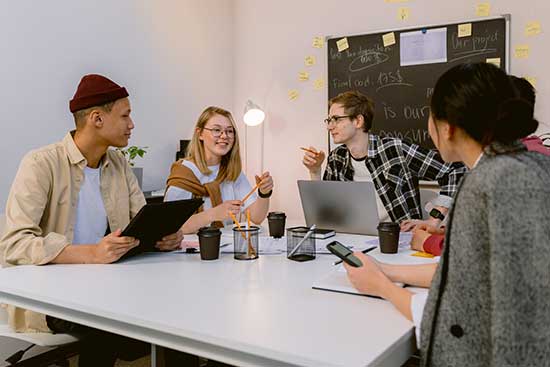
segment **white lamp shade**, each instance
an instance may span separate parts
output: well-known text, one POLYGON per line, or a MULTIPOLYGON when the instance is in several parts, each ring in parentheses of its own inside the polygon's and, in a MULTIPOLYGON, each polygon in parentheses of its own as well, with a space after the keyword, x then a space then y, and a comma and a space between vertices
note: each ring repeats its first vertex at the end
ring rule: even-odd
POLYGON ((262 123, 265 118, 265 114, 263 110, 257 105, 250 100, 248 100, 245 106, 243 119, 246 125, 252 126, 256 126, 262 123))

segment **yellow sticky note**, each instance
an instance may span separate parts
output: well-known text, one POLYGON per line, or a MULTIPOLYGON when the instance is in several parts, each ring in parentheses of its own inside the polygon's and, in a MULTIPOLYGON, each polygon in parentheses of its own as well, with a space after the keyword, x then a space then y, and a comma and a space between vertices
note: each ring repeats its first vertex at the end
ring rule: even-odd
POLYGON ((386 47, 390 46, 396 43, 395 34, 394 32, 390 32, 390 33, 385 34, 382 36, 383 42, 383 46, 386 47))
POLYGON ((324 86, 324 79, 320 78, 314 80, 314 89, 317 90, 321 90, 324 86))
POLYGON ((296 90, 291 90, 288 92, 288 96, 290 100, 296 100, 298 97, 299 96, 299 92, 296 90))
POLYGON ((476 15, 479 16, 489 16, 490 14, 490 7, 491 7, 489 2, 486 2, 482 3, 478 3, 476 7, 476 15))
POLYGON ((489 63, 494 65, 500 68, 501 64, 501 59, 499 58, 487 58, 486 61, 486 63, 489 63))
POLYGON ((463 24, 459 24, 458 27, 458 37, 467 37, 472 35, 472 24, 470 23, 467 23, 463 24))
POLYGON ((537 21, 530 21, 532 22, 528 22, 525 28, 525 35, 528 36, 532 36, 537 35, 541 33, 541 26, 539 22, 537 21))
POLYGON ((537 78, 528 76, 524 76, 524 77, 532 86, 536 88, 537 80, 537 78))
POLYGON ((309 73, 304 71, 303 72, 299 72, 298 79, 300 81, 305 81, 309 80, 309 73))
POLYGON ((316 48, 323 48, 324 42, 324 41, 323 37, 314 37, 313 39, 312 46, 316 48))
POLYGON ((424 252, 419 251, 411 254, 411 256, 421 257, 428 258, 432 258, 436 257, 432 254, 424 252))
POLYGON ((315 56, 306 56, 305 59, 305 64, 306 66, 310 66, 314 65, 316 61, 315 56))
POLYGON ((347 38, 346 37, 337 41, 336 43, 338 51, 341 52, 349 48, 349 46, 347 38))
POLYGON ((398 13, 397 17, 398 19, 403 21, 408 19, 410 16, 410 8, 406 7, 402 7, 398 8, 398 13))
POLYGON ((514 51, 514 55, 516 58, 520 58, 524 59, 529 57, 529 54, 530 48, 528 44, 524 44, 522 45, 518 45, 516 46, 514 51))

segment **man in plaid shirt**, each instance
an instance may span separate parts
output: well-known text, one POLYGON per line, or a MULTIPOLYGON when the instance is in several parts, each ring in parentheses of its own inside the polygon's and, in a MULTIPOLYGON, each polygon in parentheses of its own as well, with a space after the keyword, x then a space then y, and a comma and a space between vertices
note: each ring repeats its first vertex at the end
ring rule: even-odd
MULTIPOLYGON (((460 163, 445 164, 437 152, 397 138, 383 137, 368 133, 372 126, 374 111, 374 104, 367 96, 355 91, 349 91, 335 97, 329 101, 329 116, 325 121, 335 144, 342 144, 330 152, 323 180, 342 181, 373 181, 377 194, 377 204, 380 220, 385 221, 389 220, 401 223, 402 230, 410 230, 422 217, 419 192, 417 184, 418 180, 437 180, 441 188, 438 196, 430 203, 444 215, 450 206, 459 181, 467 169, 460 163)), ((321 180, 321 166, 326 155, 322 152, 310 147, 303 157, 303 163, 308 169, 313 180, 321 180)), ((432 225, 439 225, 439 219, 431 218, 427 222, 432 225)))

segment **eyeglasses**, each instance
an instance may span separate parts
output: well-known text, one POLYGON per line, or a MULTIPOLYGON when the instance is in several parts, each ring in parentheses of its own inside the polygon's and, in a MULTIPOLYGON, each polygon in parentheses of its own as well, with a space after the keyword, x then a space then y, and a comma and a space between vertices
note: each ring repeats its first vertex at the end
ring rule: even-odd
POLYGON ((338 123, 340 119, 349 118, 355 117, 352 115, 343 115, 341 116, 337 115, 333 115, 335 116, 330 116, 323 121, 328 125, 338 123))
POLYGON ((209 128, 203 127, 204 130, 206 130, 210 131, 213 137, 217 138, 221 136, 223 132, 229 138, 234 138, 235 136, 235 130, 232 128, 225 129, 215 128, 209 128))

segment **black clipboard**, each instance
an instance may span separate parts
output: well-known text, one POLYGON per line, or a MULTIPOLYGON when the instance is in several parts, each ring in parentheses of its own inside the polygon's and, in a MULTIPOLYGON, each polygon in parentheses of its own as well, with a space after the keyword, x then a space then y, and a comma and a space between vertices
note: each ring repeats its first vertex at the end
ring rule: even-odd
POLYGON ((140 240, 140 244, 132 249, 122 256, 119 260, 125 259, 145 252, 159 251, 155 246, 156 242, 167 235, 177 232, 181 227, 199 208, 203 203, 203 199, 189 199, 184 200, 156 203, 150 203, 145 205, 130 222, 120 235, 134 237, 140 240))

